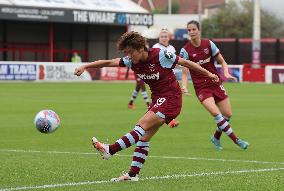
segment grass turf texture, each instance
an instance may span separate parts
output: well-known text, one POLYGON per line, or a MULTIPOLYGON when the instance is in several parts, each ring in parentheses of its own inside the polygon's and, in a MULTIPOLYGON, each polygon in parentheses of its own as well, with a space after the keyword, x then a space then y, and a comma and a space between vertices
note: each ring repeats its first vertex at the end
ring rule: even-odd
MULTIPOLYGON (((177 128, 171 129, 164 125, 152 140, 150 146, 150 156, 142 170, 139 182, 115 183, 104 182, 119 175, 123 171, 127 171, 131 161, 131 157, 134 147, 121 152, 108 161, 101 160, 92 147, 90 141, 92 136, 96 135, 101 141, 112 143, 133 128, 138 119, 142 116, 146 108, 145 104, 140 93, 135 103, 137 109, 133 110, 127 109, 127 104, 134 87, 133 83, 0 83, 0 90, 0 178, 0 190, 14 188, 26 190, 42 190, 42 185, 56 185, 52 188, 47 187, 44 190, 132 190, 268 190, 280 190, 284 188, 284 146, 283 142, 284 126, 284 85, 252 84, 224 84, 230 96, 233 110, 232 126, 237 135, 252 144, 246 152, 234 145, 223 133, 222 140, 223 151, 219 152, 214 149, 209 140, 215 129, 214 121, 200 104, 194 94, 189 97, 184 96, 182 112, 178 118, 182 124, 177 128), (33 124, 34 115, 39 111, 47 108, 56 111, 61 119, 61 126, 56 132, 46 135, 37 131, 33 124), (259 169, 278 169, 273 171, 258 172, 259 169), (241 172, 244 170, 253 170, 253 172, 241 172), (273 163, 263 163, 267 161, 273 163)), ((190 85, 191 93, 195 92, 190 85)))

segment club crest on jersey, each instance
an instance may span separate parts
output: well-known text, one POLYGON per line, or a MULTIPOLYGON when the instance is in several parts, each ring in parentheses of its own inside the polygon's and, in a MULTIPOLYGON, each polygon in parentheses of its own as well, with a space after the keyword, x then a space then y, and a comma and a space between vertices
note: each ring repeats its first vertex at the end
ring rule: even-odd
POLYGON ((150 64, 149 67, 150 71, 153 72, 155 71, 155 65, 154 64, 150 64))
POLYGON ((167 59, 172 59, 173 58, 173 54, 169 51, 164 51, 164 54, 167 59))
POLYGON ((210 49, 206 48, 204 49, 204 53, 209 54, 209 50, 210 49))

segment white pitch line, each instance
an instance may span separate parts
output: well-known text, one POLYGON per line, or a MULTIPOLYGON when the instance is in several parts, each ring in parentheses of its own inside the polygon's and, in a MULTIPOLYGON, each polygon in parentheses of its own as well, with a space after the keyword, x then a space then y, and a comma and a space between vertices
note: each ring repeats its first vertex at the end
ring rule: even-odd
MULTIPOLYGON (((237 162, 248 163, 267 164, 272 164, 283 165, 284 163, 284 162, 263 161, 249 160, 228 159, 209 158, 199 157, 182 157, 164 156, 156 156, 150 155, 149 158, 172 159, 194 160, 212 161, 225 162, 237 162)), ((13 152, 32 153, 39 153, 58 154, 65 154, 84 155, 97 155, 97 153, 76 152, 60 151, 44 151, 28 150, 24 150, 6 149, 0 149, 0 152, 13 152)), ((116 156, 127 157, 132 157, 132 155, 128 155, 116 154, 116 156)))
MULTIPOLYGON (((284 170, 284 168, 271 168, 269 169, 257 169, 233 171, 206 172, 202 173, 184 174, 174 174, 172 175, 158 176, 141 178, 140 181, 155 180, 171 179, 175 179, 191 177, 198 177, 219 175, 236 174, 247 173, 266 172, 277 171, 284 170)), ((95 181, 75 182, 58 184, 54 184, 37 186, 28 186, 9 188, 0 188, 0 191, 10 191, 21 190, 40 189, 51 188, 62 187, 71 186, 90 185, 108 183, 113 183, 108 180, 102 180, 100 181, 95 181)))

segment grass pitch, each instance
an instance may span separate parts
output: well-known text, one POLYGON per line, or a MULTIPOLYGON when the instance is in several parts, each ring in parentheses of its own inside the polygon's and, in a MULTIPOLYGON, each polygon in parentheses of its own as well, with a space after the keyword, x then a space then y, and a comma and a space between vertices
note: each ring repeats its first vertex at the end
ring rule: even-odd
POLYGON ((92 147, 90 141, 92 136, 96 135, 101 141, 112 143, 133 128, 135 124, 145 111, 146 108, 140 93, 137 99, 135 111, 127 109, 127 103, 134 87, 133 83, 0 83, 0 191, 23 190, 46 190, 50 191, 107 190, 156 190, 250 190, 284 190, 284 85, 252 84, 224 84, 231 100, 233 110, 232 127, 237 135, 251 144, 247 151, 242 150, 235 145, 223 134, 222 139, 223 150, 219 152, 214 149, 209 140, 215 129, 215 125, 212 118, 199 103, 195 95, 188 97, 184 96, 182 112, 178 118, 182 124, 177 128, 171 129, 164 125, 151 141, 149 157, 141 173, 140 182, 114 183, 107 182, 112 178, 120 175, 122 171, 127 171, 131 161, 131 157, 134 147, 121 152, 108 161, 101 160, 92 147), (47 108, 56 111, 61 119, 61 126, 56 132, 46 135, 37 131, 33 124, 34 116, 38 111, 47 108))

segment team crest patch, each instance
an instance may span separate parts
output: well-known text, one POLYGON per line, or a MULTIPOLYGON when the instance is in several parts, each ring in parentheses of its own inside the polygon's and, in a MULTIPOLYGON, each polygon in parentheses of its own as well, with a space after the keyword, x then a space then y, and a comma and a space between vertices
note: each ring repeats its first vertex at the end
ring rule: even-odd
POLYGON ((204 52, 207 54, 209 54, 209 49, 207 48, 203 50, 205 51, 204 52))
POLYGON ((173 54, 169 51, 164 51, 165 57, 168 59, 172 59, 173 58, 173 54))

